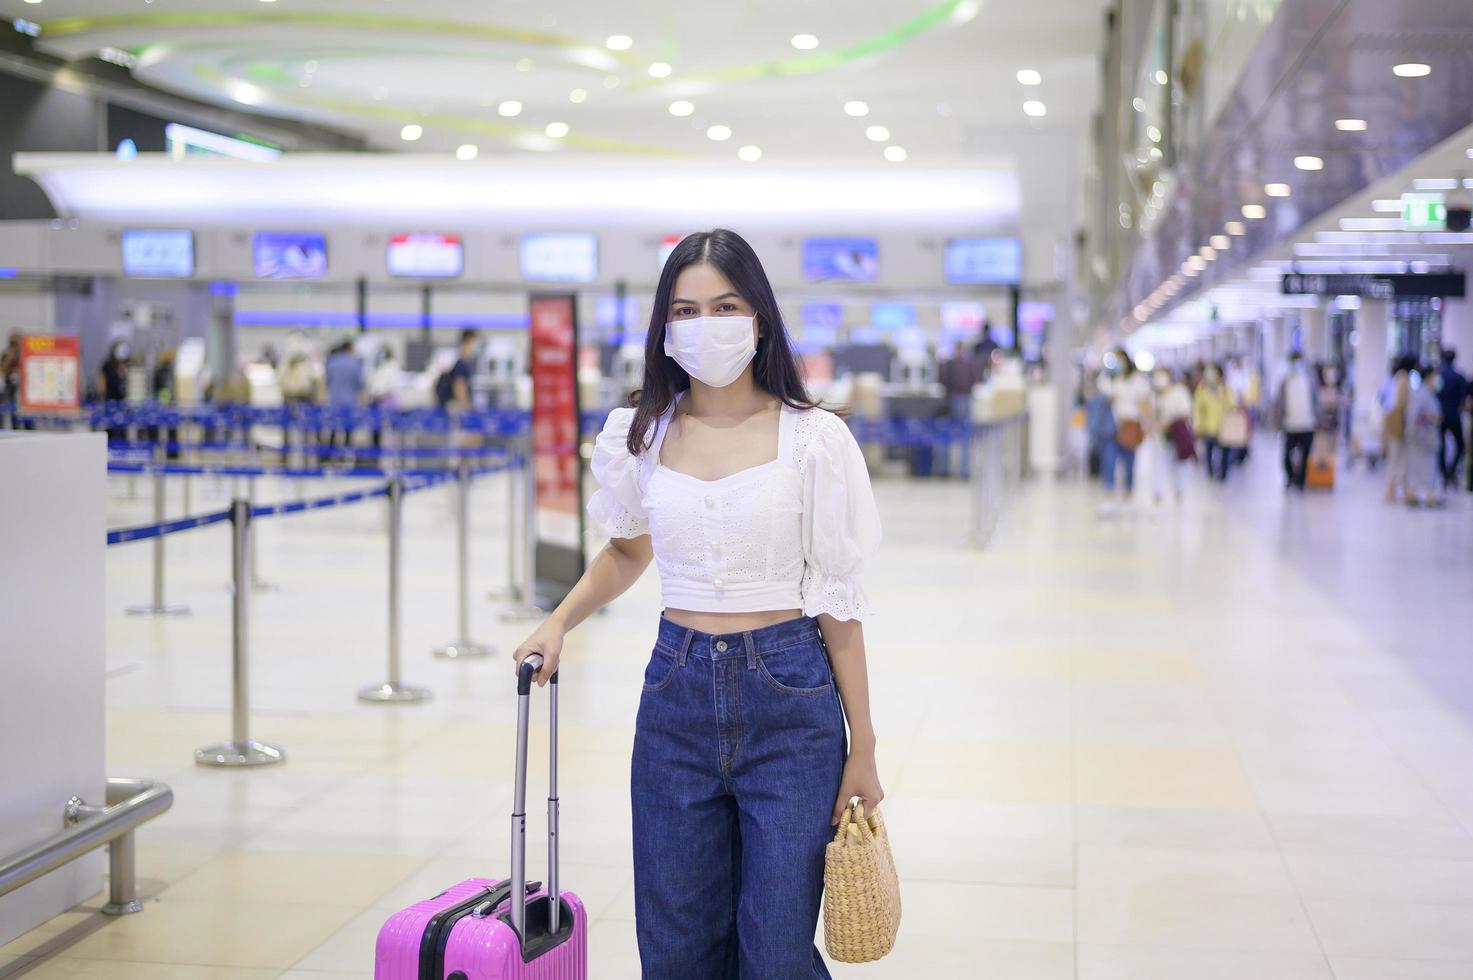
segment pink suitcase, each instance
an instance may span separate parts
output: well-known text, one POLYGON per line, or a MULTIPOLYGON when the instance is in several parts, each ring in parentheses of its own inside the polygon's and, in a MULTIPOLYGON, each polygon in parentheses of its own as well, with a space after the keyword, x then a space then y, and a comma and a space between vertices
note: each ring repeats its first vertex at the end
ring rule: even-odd
POLYGON ((555 673, 549 683, 551 739, 548 817, 548 886, 525 880, 525 807, 529 702, 532 676, 542 663, 534 653, 523 660, 518 677, 518 723, 510 879, 471 878, 391 916, 380 930, 376 946, 375 980, 587 980, 587 915, 576 894, 558 889, 557 707, 558 677, 555 673), (551 895, 561 896, 554 907, 551 895))

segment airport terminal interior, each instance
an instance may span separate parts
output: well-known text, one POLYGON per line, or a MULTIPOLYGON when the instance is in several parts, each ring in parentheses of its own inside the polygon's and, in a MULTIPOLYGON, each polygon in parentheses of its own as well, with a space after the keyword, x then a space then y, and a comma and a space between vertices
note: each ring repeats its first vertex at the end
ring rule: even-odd
POLYGON ((294 980, 537 977, 560 980, 1470 980, 1473 976, 1473 373, 1473 4, 1463 0, 902 0, 600 4, 577 0, 0 0, 0 979, 294 980), (709 480, 679 467, 734 458, 736 393, 768 399, 786 357, 817 409, 777 411, 778 459, 709 480), (833 730, 848 733, 836 814, 855 789, 858 825, 830 828, 831 766, 788 793, 746 775, 764 745, 792 746, 790 766, 833 730), (662 863, 650 816, 707 835, 728 806, 744 815, 736 849, 662 863), (562 646, 556 682, 519 691, 517 663, 580 597, 598 595, 562 646), (794 606, 815 619, 824 655, 806 683, 761 640, 794 606), (745 562, 790 548, 803 562, 789 601, 740 607, 745 562), (687 746, 705 746, 720 808, 673 805, 687 746), (674 413, 644 458, 628 449, 629 405, 674 413), (693 920, 712 921, 728 952, 694 966, 693 920), (674 301, 713 268, 732 296, 674 301), (761 856, 802 837, 808 849, 778 876, 761 856), (762 270, 723 264, 733 237, 749 246, 762 270), (704 720, 665 744, 657 720, 704 720), (612 589, 639 550, 655 567, 612 589), (864 529, 870 492, 882 534, 873 548, 864 529), (756 310, 731 361, 730 327, 756 310))

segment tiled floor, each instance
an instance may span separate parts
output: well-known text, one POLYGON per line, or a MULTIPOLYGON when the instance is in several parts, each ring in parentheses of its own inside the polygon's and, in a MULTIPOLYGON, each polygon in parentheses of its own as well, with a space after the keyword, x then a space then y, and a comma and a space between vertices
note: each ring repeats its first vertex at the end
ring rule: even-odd
MULTIPOLYGON (((966 497, 960 485, 879 481, 888 538, 870 584, 881 611, 867 629, 885 806, 904 883, 905 921, 895 954, 878 965, 833 968, 836 977, 1128 980, 1468 980, 1473 965, 1473 507, 1422 514, 1382 507, 1375 478, 1348 473, 1334 497, 1283 497, 1266 443, 1258 461, 1224 490, 1192 484, 1185 506, 1101 520, 1081 487, 1037 484, 1011 509, 988 552, 964 548, 966 497)), ((259 570, 280 588, 253 597, 253 734, 288 748, 287 766, 245 773, 195 769, 192 748, 227 736, 229 638, 226 535, 219 527, 170 539, 169 598, 193 607, 191 619, 157 622, 125 618, 121 608, 146 597, 148 545, 109 550, 109 772, 166 779, 176 791, 175 809, 142 831, 138 860, 148 911, 119 921, 102 918, 95 899, 0 950, 0 976, 34 978, 330 978, 371 976, 374 933, 387 913, 469 875, 505 872, 513 700, 509 663, 441 663, 428 655, 453 627, 452 531, 447 496, 439 490, 410 498, 405 563, 405 677, 435 689, 428 705, 372 707, 355 702, 356 687, 385 678, 385 554, 380 503, 263 523, 259 570)), ((563 881, 583 895, 591 916, 592 976, 604 980, 636 977, 627 788, 631 727, 659 595, 653 574, 569 639, 562 706, 563 881)), ((493 480, 475 493, 475 633, 508 651, 526 627, 503 624, 485 593, 506 581, 501 486, 493 480)), ((115 481, 109 525, 147 520, 146 484, 133 502, 115 481)), ((541 765, 533 765, 530 866, 540 866, 541 765)), ((221 503, 225 488, 196 485, 196 508, 221 503)), ((294 486, 263 486, 262 498, 294 495, 294 486)))

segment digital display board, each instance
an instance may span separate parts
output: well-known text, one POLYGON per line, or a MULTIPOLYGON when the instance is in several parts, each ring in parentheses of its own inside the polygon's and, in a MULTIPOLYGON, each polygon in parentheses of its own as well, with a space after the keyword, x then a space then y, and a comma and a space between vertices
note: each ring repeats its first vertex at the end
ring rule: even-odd
POLYGON ((255 275, 259 278, 276 279, 319 279, 327 272, 327 248, 325 235, 317 233, 275 232, 257 232, 254 237, 253 247, 255 275))
POLYGON ((188 230, 125 230, 122 235, 122 261, 124 274, 131 277, 186 278, 194 273, 194 234, 188 230))
POLYGON ((956 334, 976 333, 980 331, 985 320, 985 307, 983 303, 974 301, 949 301, 941 303, 941 325, 944 332, 956 334))
POLYGON ((391 236, 387 250, 387 268, 390 275, 398 277, 421 278, 453 278, 462 274, 464 263, 463 246, 458 235, 434 233, 402 233, 391 236))
POLYGON ((823 328, 836 329, 842 326, 844 321, 844 311, 842 303, 825 301, 813 301, 803 303, 800 308, 800 322, 805 329, 814 328, 823 328))
POLYGON ((531 280, 569 282, 589 282, 597 277, 597 239, 592 233, 528 233, 521 238, 521 271, 523 278, 531 280))
POLYGON ((945 278, 950 284, 973 285, 1008 285, 1021 283, 1023 261, 1021 243, 1017 238, 966 238, 950 240, 946 248, 944 264, 945 278))
POLYGON ((802 257, 804 277, 809 281, 836 280, 858 282, 874 282, 878 271, 878 245, 874 238, 826 237, 804 239, 802 257))
POLYGON ((871 325, 878 329, 893 331, 913 326, 917 323, 917 314, 915 304, 909 302, 883 301, 873 303, 871 310, 871 325))

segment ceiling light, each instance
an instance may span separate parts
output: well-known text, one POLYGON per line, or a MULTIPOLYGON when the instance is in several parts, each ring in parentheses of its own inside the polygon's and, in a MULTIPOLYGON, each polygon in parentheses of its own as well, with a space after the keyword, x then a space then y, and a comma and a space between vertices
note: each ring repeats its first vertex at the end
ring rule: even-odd
POLYGON ((627 35, 618 34, 607 37, 606 41, 606 45, 609 50, 618 51, 623 51, 628 50, 632 47, 633 39, 627 35))
POLYGON ((967 23, 974 19, 980 11, 982 4, 982 0, 963 0, 952 10, 952 20, 957 23, 967 23))
POLYGON ((1244 217, 1253 220, 1257 220, 1265 218, 1267 213, 1264 206, 1257 204, 1247 204, 1242 207, 1242 213, 1244 217))
POLYGON ((1153 142, 1160 143, 1162 136, 1161 130, 1156 125, 1149 125, 1146 130, 1149 139, 1153 142))
POLYGON ((533 60, 529 58, 521 58, 515 64, 515 69, 519 72, 530 72, 534 66, 533 60))
POLYGON ((522 111, 522 104, 518 101, 512 100, 502 101, 498 107, 498 114, 504 117, 513 117, 519 115, 522 111))
POLYGON ((1154 79, 1158 85, 1166 85, 1169 79, 1166 71, 1162 69, 1158 69, 1154 74, 1154 79))
POLYGON ((1231 246, 1231 241, 1229 237, 1225 235, 1214 235, 1210 240, 1211 246, 1218 251, 1223 251, 1230 250, 1231 246))
POLYGON ((672 72, 672 68, 669 64, 662 62, 657 62, 650 65, 647 70, 650 76, 656 78, 667 78, 672 72))
POLYGON ((1186 264, 1189 269, 1200 272, 1206 269, 1206 259, 1199 255, 1193 255, 1188 258, 1186 264))
POLYGON ((892 145, 886 147, 884 151, 884 156, 888 161, 897 163, 905 161, 908 157, 906 150, 898 145, 892 145))
POLYGON ((1309 155, 1303 155, 1294 157, 1294 163, 1297 169, 1304 171, 1319 171, 1323 169, 1324 163, 1323 159, 1317 156, 1309 155))
POLYGON ((724 141, 729 139, 732 134, 730 127, 718 124, 709 127, 706 132, 707 137, 714 141, 724 141))
POLYGON ((1335 121, 1335 125, 1336 129, 1344 132, 1363 132, 1367 130, 1368 124, 1366 120, 1357 118, 1342 118, 1335 121))
POLYGON ((1026 86, 1036 86, 1041 84, 1042 80, 1041 73, 1036 70, 1030 69, 1022 69, 1017 72, 1016 76, 1019 83, 1026 86))
POLYGON ((747 145, 739 148, 737 155, 741 160, 749 162, 754 162, 760 159, 762 155, 761 149, 754 145, 747 145))
POLYGON ((415 141, 420 139, 423 134, 423 130, 421 126, 417 124, 407 124, 401 130, 401 139, 405 141, 415 141))
POLYGON ((1026 114, 1032 117, 1042 117, 1046 115, 1047 110, 1045 105, 1042 101, 1034 100, 1024 102, 1023 109, 1026 114))
POLYGON ((569 126, 566 122, 555 121, 547 124, 545 128, 545 135, 554 139, 560 139, 566 137, 569 132, 569 126))
POLYGON ((811 34, 795 34, 791 39, 791 43, 794 48, 801 50, 811 50, 819 46, 819 41, 817 37, 811 34))
POLYGON ((1215 260, 1217 254, 1215 248, 1210 245, 1204 245, 1199 251, 1198 255, 1203 259, 1207 261, 1211 261, 1215 260))
POLYGON ((575 104, 580 104, 586 101, 588 97, 588 92, 584 89, 580 88, 576 88, 569 93, 569 101, 575 104))
POLYGON ((1270 183, 1263 186, 1267 196, 1278 198, 1288 198, 1291 194, 1291 189, 1289 185, 1284 183, 1270 183))
POLYGON ((620 79, 616 76, 610 75, 603 78, 603 87, 611 90, 618 87, 620 84, 620 79))
POLYGON ((1246 226, 1238 221, 1228 221, 1225 227, 1229 235, 1238 236, 1246 235, 1246 226))
POLYGON ((866 128, 866 135, 871 141, 884 142, 890 140, 890 132, 887 127, 879 125, 873 125, 866 128))
POLYGON ((683 117, 692 115, 694 111, 694 104, 685 100, 678 100, 670 104, 669 111, 673 116, 683 117))
POLYGON ((845 103, 843 108, 847 114, 853 117, 862 117, 867 115, 870 111, 868 106, 864 101, 853 100, 845 103))
POLYGON ((478 147, 472 144, 465 144, 458 147, 456 151, 456 158, 463 161, 468 161, 474 159, 478 154, 478 147))
POLYGON ((1139 97, 1135 97, 1132 101, 1133 108, 1138 112, 1145 112, 1146 108, 1146 104, 1143 98, 1139 97))
POLYGON ((25 2, 33 4, 38 4, 42 2, 42 0, 25 0, 25 2))
POLYGON ((1424 63, 1409 62, 1394 65, 1392 69, 1394 75, 1405 78, 1419 78, 1428 76, 1431 71, 1430 66, 1424 63))

